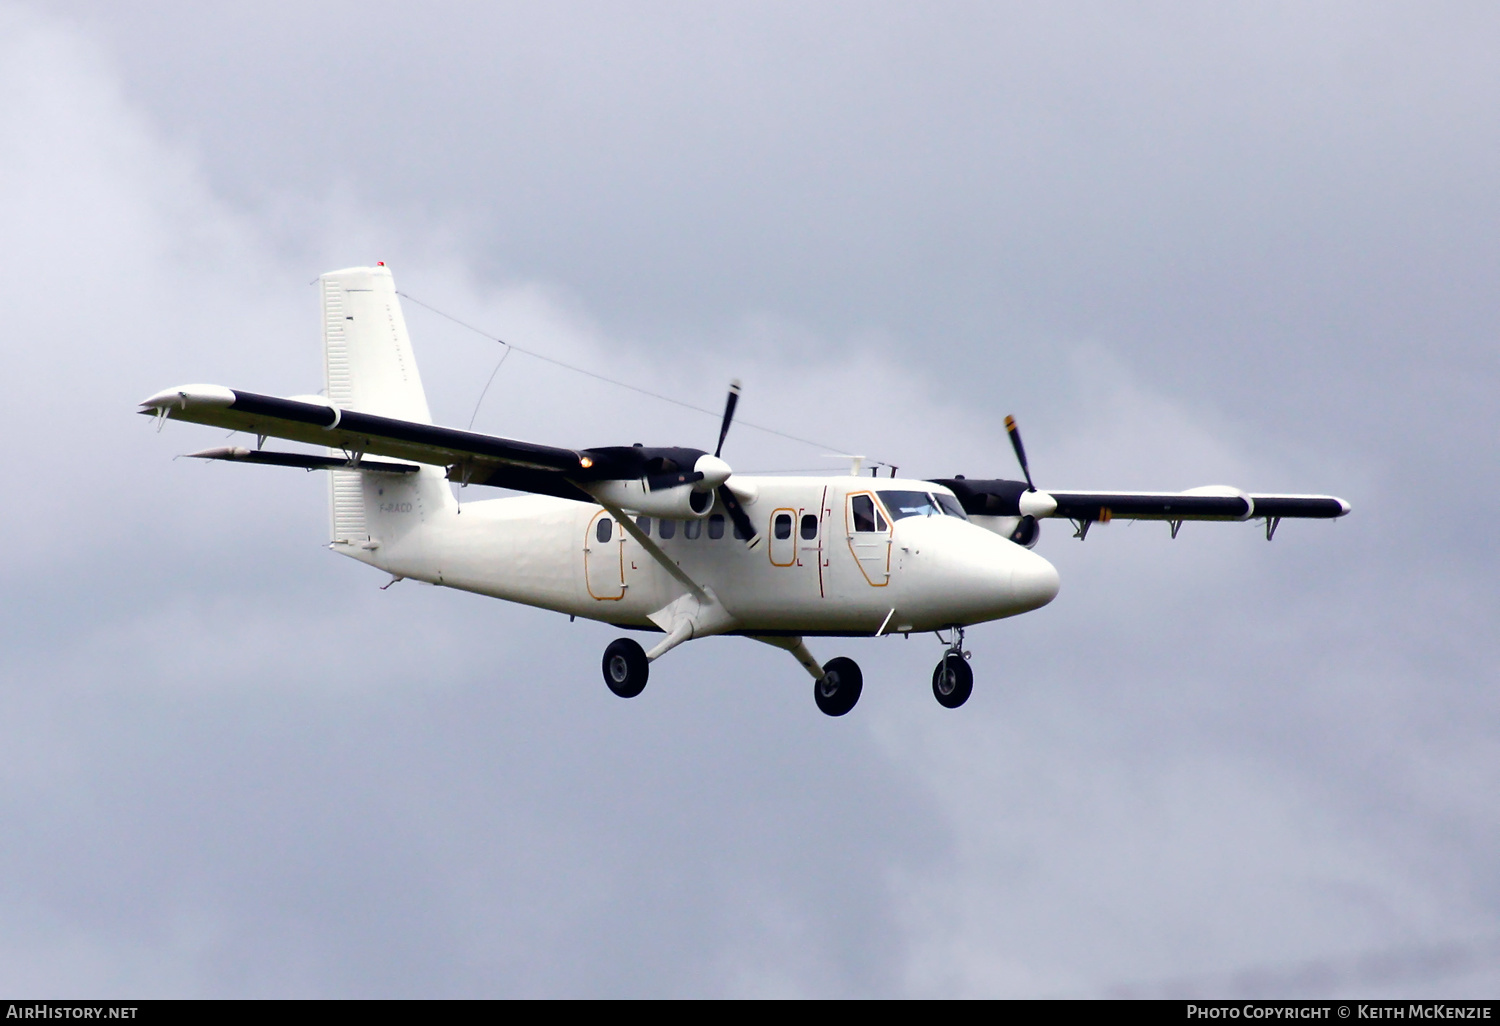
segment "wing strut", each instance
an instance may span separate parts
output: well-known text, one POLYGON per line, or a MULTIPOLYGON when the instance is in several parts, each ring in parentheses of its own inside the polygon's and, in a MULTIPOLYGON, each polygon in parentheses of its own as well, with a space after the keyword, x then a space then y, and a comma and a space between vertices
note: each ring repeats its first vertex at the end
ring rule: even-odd
POLYGON ((684 572, 679 565, 654 543, 619 506, 596 499, 615 519, 649 554, 696 598, 704 602, 712 601, 705 589, 684 572))
POLYGON ((725 609, 711 589, 695 581, 639 528, 635 521, 616 505, 605 502, 599 502, 628 533, 675 579, 689 591, 650 615, 650 619, 665 631, 668 636, 647 654, 647 659, 653 661, 683 642, 693 638, 722 633, 737 624, 734 617, 725 609))

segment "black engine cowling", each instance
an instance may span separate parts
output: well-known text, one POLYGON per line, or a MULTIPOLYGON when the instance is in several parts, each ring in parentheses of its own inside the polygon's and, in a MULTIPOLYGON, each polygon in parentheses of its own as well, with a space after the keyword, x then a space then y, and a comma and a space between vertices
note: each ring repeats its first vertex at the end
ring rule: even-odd
POLYGON ((968 479, 960 476, 952 479, 931 479, 932 482, 949 488, 958 499, 966 514, 982 526, 1003 534, 1017 544, 1031 549, 1036 545, 1040 532, 1040 524, 1035 517, 1021 514, 1019 499, 1028 489, 1026 482, 1001 479, 968 479))

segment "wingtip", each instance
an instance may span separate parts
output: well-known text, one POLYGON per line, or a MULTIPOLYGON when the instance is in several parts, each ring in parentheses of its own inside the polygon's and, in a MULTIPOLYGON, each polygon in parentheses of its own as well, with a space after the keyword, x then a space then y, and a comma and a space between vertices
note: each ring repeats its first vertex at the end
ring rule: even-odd
POLYGON ((249 449, 242 447, 235 446, 231 447, 217 447, 180 455, 190 458, 226 460, 241 459, 251 454, 249 449))
POLYGON ((233 390, 223 386, 208 384, 191 384, 163 390, 138 403, 141 412, 155 412, 175 406, 185 409, 189 406, 216 406, 229 407, 234 405, 237 397, 233 390))

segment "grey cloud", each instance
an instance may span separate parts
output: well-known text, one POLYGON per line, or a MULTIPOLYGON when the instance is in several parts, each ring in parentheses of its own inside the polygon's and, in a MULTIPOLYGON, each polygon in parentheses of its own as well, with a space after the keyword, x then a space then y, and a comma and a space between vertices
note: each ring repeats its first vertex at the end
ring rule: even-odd
MULTIPOLYGON (((3 11, 0 303, 6 311, 12 482, 0 710, 12 739, 0 761, 0 979, 30 993, 333 995, 1095 994, 1117 987, 1254 991, 1245 968, 1333 964, 1285 991, 1377 991, 1361 955, 1468 945, 1481 954, 1400 978, 1400 991, 1493 993, 1495 811, 1495 545, 1482 526, 1495 497, 1493 14, 1485 6, 1081 7, 487 7, 418 13, 396 6, 224 11, 61 4, 3 11), (856 717, 823 721, 789 659, 741 640, 706 641, 672 653, 641 700, 619 703, 596 680, 608 629, 407 583, 380 593, 376 576, 325 553, 318 478, 168 459, 218 440, 176 425, 155 436, 132 402, 192 378, 291 393, 317 387, 314 274, 379 257, 394 263, 403 288, 506 338, 712 408, 730 375, 746 377, 744 416, 931 474, 1009 472, 1002 414, 1019 412, 1040 478, 1066 486, 1185 487, 1208 482, 1346 494, 1357 512, 1337 525, 1284 525, 1271 546, 1252 527, 1109 525, 1080 545, 1049 523, 1041 549, 1063 572, 1063 594, 1046 610, 970 633, 980 685, 957 717, 927 696, 931 639, 815 646, 861 659, 871 683, 856 717)), ((713 420, 516 358, 505 365, 477 426, 552 442, 702 441, 713 420)), ((430 314, 407 310, 441 419, 466 422, 497 349, 430 314)), ((735 463, 818 465, 818 452, 742 429, 735 463)))

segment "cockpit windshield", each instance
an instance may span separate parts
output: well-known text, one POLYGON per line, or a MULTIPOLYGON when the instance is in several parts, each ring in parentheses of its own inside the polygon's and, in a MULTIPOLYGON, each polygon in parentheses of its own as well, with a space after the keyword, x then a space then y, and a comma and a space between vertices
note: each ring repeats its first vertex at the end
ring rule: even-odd
POLYGON ((959 503, 950 496, 917 491, 895 490, 883 490, 878 493, 895 521, 912 516, 935 516, 946 515, 967 519, 959 503))

